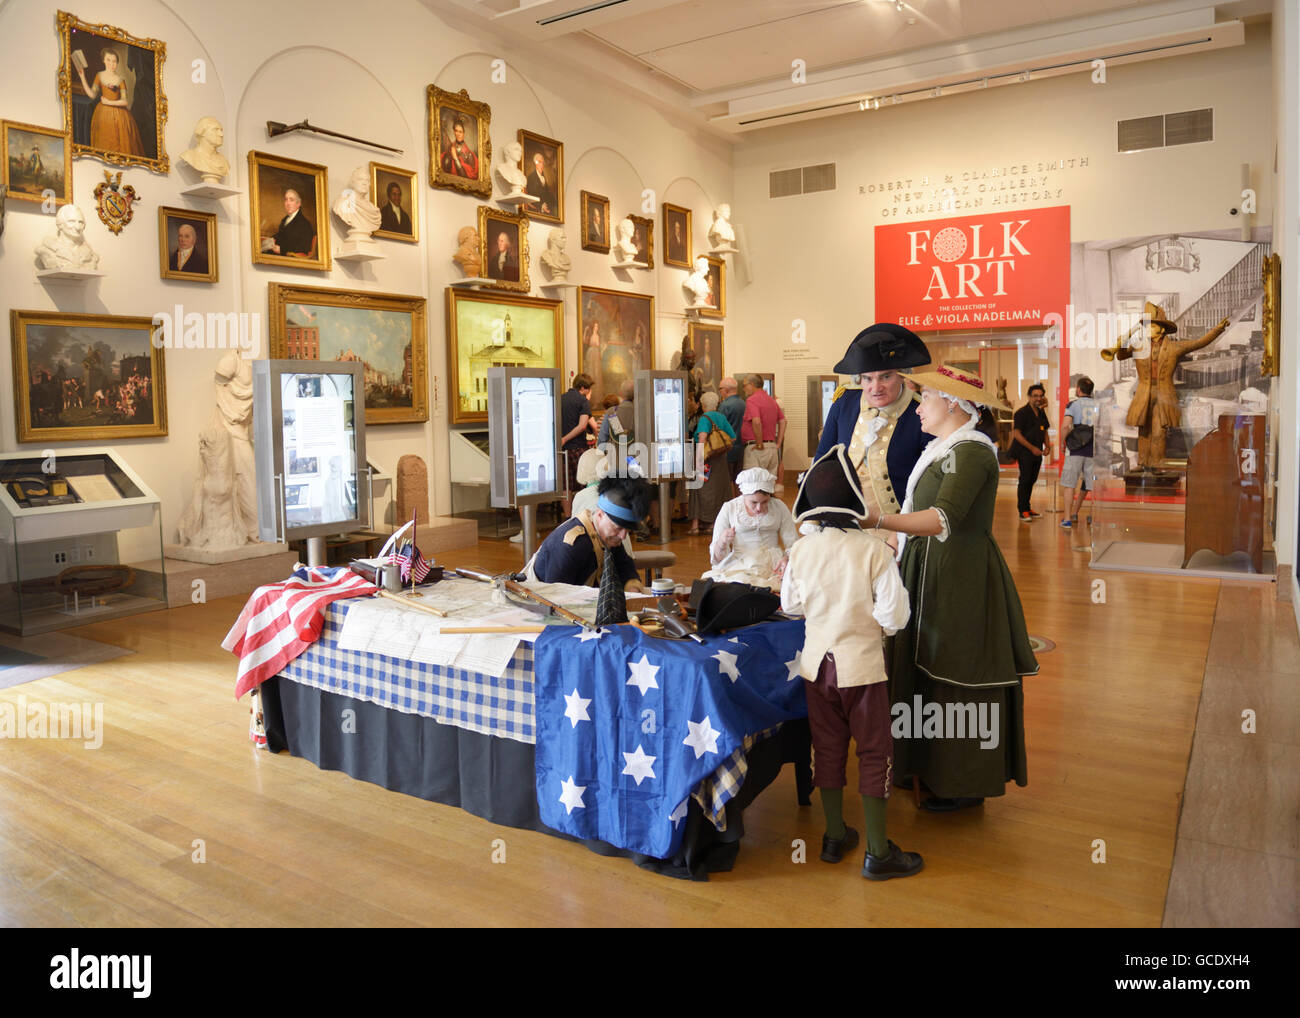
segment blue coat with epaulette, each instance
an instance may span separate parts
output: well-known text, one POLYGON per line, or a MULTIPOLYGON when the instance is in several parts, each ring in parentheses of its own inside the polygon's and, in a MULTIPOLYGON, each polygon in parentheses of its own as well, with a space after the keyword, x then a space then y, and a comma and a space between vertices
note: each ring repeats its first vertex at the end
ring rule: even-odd
MULTIPOLYGON (((900 416, 892 434, 886 454, 886 464, 895 495, 901 507, 905 498, 908 479, 924 448, 934 437, 922 432, 917 409, 917 400, 912 400, 900 416)), ((818 459, 840 442, 848 449, 860 415, 862 389, 846 389, 832 405, 814 459, 818 459)))

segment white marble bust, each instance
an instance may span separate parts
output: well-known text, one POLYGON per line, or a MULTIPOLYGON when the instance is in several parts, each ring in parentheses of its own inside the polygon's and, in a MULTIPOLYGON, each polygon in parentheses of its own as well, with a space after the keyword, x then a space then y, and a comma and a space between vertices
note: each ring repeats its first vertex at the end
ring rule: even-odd
POLYGON ((698 256, 694 262, 694 270, 686 279, 683 284, 683 288, 691 297, 689 307, 710 307, 710 284, 708 276, 710 265, 706 257, 698 256))
POLYGON ((38 244, 35 250, 38 266, 42 269, 98 270, 99 256, 85 240, 84 233, 86 221, 84 215, 77 206, 69 204, 61 207, 55 217, 56 233, 49 235, 38 244))
POLYGON ((499 181, 508 192, 508 197, 524 195, 527 180, 526 176, 519 166, 523 152, 522 145, 516 141, 508 143, 501 151, 501 155, 495 166, 495 171, 499 181))
POLYGON ((204 115, 197 123, 193 132, 196 144, 180 156, 180 160, 191 166, 202 175, 205 184, 219 184, 229 173, 229 161, 218 151, 224 140, 224 129, 216 118, 204 115))
POLYGON ((557 229, 551 231, 547 241, 547 246, 540 259, 542 264, 549 270, 553 282, 562 282, 567 281, 567 275, 571 268, 571 260, 565 251, 567 240, 564 230, 557 229))
POLYGON ((735 233, 729 221, 731 213, 729 204, 722 204, 713 212, 713 221, 708 233, 709 240, 712 246, 712 253, 733 253, 737 251, 735 244, 735 233))
POLYGON ((634 241, 635 225, 630 218, 624 218, 618 225, 616 231, 616 241, 612 248, 612 251, 616 264, 636 263, 638 254, 638 249, 634 241))
POLYGON ((333 213, 349 227, 348 240, 371 240, 371 235, 381 224, 380 209, 369 200, 370 176, 368 167, 363 165, 356 168, 350 178, 348 186, 344 188, 332 206, 333 213))

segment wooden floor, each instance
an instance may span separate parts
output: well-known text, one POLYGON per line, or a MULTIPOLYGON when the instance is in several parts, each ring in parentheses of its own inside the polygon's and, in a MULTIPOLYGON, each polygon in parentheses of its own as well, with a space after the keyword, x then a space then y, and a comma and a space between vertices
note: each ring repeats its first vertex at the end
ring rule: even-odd
MULTIPOLYGON (((0 701, 103 703, 104 745, 92 751, 67 740, 0 740, 0 924, 11 925, 813 925, 928 925, 1160 926, 1220 583, 1094 572, 1052 515, 1026 526, 1014 518, 1014 488, 1003 486, 997 535, 1024 600, 1030 632, 1055 642, 1025 686, 1029 784, 976 810, 948 816, 918 813, 903 794, 889 802, 890 837, 926 858, 923 875, 878 885, 859 877, 860 857, 833 867, 819 862, 820 808, 797 807, 790 768, 750 808, 737 867, 702 884, 672 880, 548 836, 495 826, 453 808, 431 804, 251 748, 246 705, 233 700, 234 659, 217 646, 242 605, 242 597, 82 627, 76 634, 131 648, 135 654, 0 692, 0 701), (806 864, 793 861, 798 838, 808 844, 806 864)), ((443 556, 444 564, 504 567, 521 561, 516 545, 484 541, 476 553, 443 556)), ((707 537, 679 539, 674 577, 685 582, 705 567, 707 537)), ((846 819, 860 828, 860 804, 849 801, 846 819)))

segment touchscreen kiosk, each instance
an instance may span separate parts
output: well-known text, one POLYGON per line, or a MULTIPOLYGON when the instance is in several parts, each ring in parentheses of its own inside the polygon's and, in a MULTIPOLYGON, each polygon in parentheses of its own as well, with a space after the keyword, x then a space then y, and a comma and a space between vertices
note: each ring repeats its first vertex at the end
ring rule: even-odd
POLYGON ((836 392, 839 386, 839 378, 835 375, 814 375, 807 378, 808 402, 807 407, 808 445, 808 456, 814 456, 822 434, 836 392))
POLYGON ((549 501, 562 497, 565 479, 562 473, 559 449, 559 402, 560 374, 558 370, 491 366, 488 370, 488 408, 491 506, 510 507, 549 501))
POLYGON ((254 436, 260 537, 269 541, 289 541, 347 532, 367 526, 369 512, 364 437, 364 366, 359 362, 271 360, 254 362, 254 436))
POLYGON ((638 371, 635 376, 635 392, 634 403, 637 440, 645 444, 647 436, 649 480, 668 481, 693 476, 694 458, 690 453, 691 445, 686 426, 687 417, 686 398, 688 390, 687 373, 679 371, 638 371))

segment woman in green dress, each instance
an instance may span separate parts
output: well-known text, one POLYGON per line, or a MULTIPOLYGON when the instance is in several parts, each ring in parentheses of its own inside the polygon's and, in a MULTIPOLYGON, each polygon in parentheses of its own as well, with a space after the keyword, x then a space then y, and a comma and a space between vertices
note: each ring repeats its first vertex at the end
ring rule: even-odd
POLYGON ((1005 408, 977 375, 945 366, 911 375, 911 381, 922 389, 918 413, 923 431, 934 436, 911 473, 901 514, 884 514, 874 525, 901 535, 900 569, 911 600, 911 621, 886 644, 894 722, 896 780, 917 777, 934 795, 921 804, 928 811, 945 812, 982 804, 985 797, 1004 795, 1006 782, 1027 783, 1021 676, 1038 672, 1016 587, 992 533, 999 471, 995 445, 977 429, 980 405, 1005 408))

